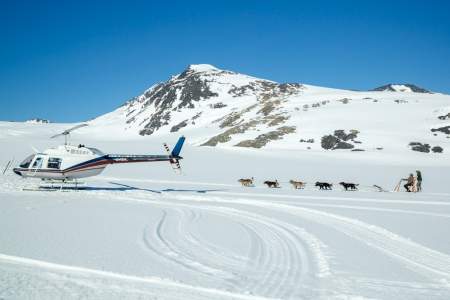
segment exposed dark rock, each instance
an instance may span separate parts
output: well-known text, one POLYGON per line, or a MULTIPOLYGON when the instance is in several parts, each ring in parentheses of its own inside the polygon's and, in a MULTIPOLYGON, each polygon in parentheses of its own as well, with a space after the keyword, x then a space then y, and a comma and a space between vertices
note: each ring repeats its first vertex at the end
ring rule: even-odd
POLYGON ((333 148, 333 150, 338 149, 350 149, 354 148, 354 145, 351 144, 346 142, 341 141, 337 143, 333 148))
POLYGON ((344 130, 335 130, 333 135, 340 139, 345 141, 352 140, 357 137, 358 131, 352 131, 348 134, 346 134, 344 130))
POLYGON ((352 149, 351 151, 355 152, 359 152, 366 151, 364 149, 360 149, 356 148, 358 149, 352 149))
POLYGON ((432 132, 442 132, 446 134, 450 134, 450 126, 443 126, 445 127, 435 128, 431 129, 432 132))
POLYGON ((264 116, 268 116, 271 113, 278 107, 280 106, 281 102, 281 101, 277 99, 278 100, 269 101, 265 101, 263 102, 263 106, 258 112, 258 114, 262 113, 264 116))
POLYGON ((174 126, 170 129, 170 132, 176 132, 180 130, 178 129, 180 129, 187 126, 187 121, 189 120, 185 120, 183 121, 178 124, 174 126))
POLYGON ((393 85, 403 85, 410 88, 413 92, 420 93, 431 93, 431 92, 427 90, 417 86, 413 84, 387 84, 373 89, 373 91, 396 91, 393 87, 393 85))
POLYGON ((217 102, 219 103, 212 104, 211 107, 211 108, 215 109, 224 108, 222 107, 227 107, 227 105, 221 102, 217 102))
POLYGON ((345 130, 339 129, 340 130, 335 130, 333 135, 329 135, 323 136, 321 140, 321 144, 322 148, 327 150, 346 149, 350 149, 354 148, 354 144, 347 142, 349 141, 353 141, 351 142, 356 143, 360 144, 362 142, 357 141, 355 142, 354 139, 358 137, 359 131, 354 129, 350 130, 350 133, 346 134, 345 130))
POLYGON ((135 119, 137 118, 133 117, 128 119, 127 119, 126 123, 129 124, 135 122, 135 119))
POLYGON ((258 83, 264 91, 272 91, 280 84, 273 82, 261 80, 257 80, 256 83, 258 83))
POLYGON ((310 139, 304 140, 306 139, 300 139, 300 142, 303 143, 314 143, 314 139, 310 139))
POLYGON ((344 130, 335 130, 334 132, 334 136, 340 139, 346 140, 345 139, 347 135, 344 130))
POLYGON ((303 85, 296 83, 284 83, 280 84, 268 81, 262 80, 257 80, 246 85, 237 87, 235 86, 228 91, 233 97, 238 97, 246 95, 251 95, 257 93, 266 93, 268 92, 273 96, 291 95, 297 93, 302 89, 303 89, 303 85))
POLYGON ((232 113, 228 115, 225 119, 220 125, 219 124, 220 128, 223 128, 228 127, 236 125, 236 123, 235 122, 241 118, 241 114, 237 112, 232 112, 232 113))
POLYGON ((450 119, 450 113, 448 113, 448 114, 440 116, 438 116, 438 119, 443 120, 450 119))
POLYGON ((214 121, 215 122, 221 122, 220 127, 221 128, 229 127, 231 126, 235 126, 239 123, 235 121, 238 121, 242 116, 242 115, 250 111, 256 107, 257 107, 257 104, 254 104, 238 112, 232 112, 229 114, 219 119, 214 121))
POLYGON ((130 116, 130 115, 136 111, 136 109, 133 109, 131 110, 126 113, 126 117, 130 116))
POLYGON ((246 123, 245 123, 231 128, 220 134, 209 139, 208 141, 201 145, 202 146, 215 146, 220 143, 224 143, 230 141, 232 135, 246 132, 248 129, 253 127, 257 125, 259 123, 256 121, 251 121, 246 123))
POLYGON ((343 99, 336 100, 343 103, 344 104, 348 104, 349 103, 351 99, 347 98, 343 98, 343 99))
POLYGON ((444 149, 442 147, 438 146, 435 146, 431 148, 432 152, 437 153, 442 153, 444 149))
MULTIPOLYGON (((149 135, 163 126, 168 124, 170 117, 169 110, 176 111, 185 108, 195 108, 195 102, 213 97, 218 97, 217 93, 213 92, 209 89, 208 80, 201 76, 201 74, 190 68, 189 68, 177 76, 172 78, 164 83, 161 83, 155 86, 144 93, 142 102, 144 102, 143 107, 147 107, 151 105, 155 106, 155 111, 150 117, 143 130, 139 131, 141 135, 149 135), (175 101, 177 101, 177 105, 175 107, 175 101)), ((134 117, 126 121, 130 123, 134 121, 134 117)))
POLYGON ((263 119, 266 121, 268 121, 268 126, 270 127, 277 126, 286 122, 289 118, 289 116, 279 114, 281 115, 269 116, 263 119))
POLYGON ((154 114, 153 114, 149 121, 144 127, 144 129, 140 130, 139 133, 141 135, 150 135, 156 130, 165 125, 169 125, 170 116, 170 112, 168 111, 161 110, 154 114))
POLYGON ((323 149, 329 150, 334 148, 336 144, 340 142, 339 138, 336 137, 332 135, 325 135, 327 136, 323 136, 321 140, 321 145, 323 149))
POLYGON ((271 141, 276 140, 282 139, 283 136, 287 134, 295 132, 296 128, 297 127, 291 126, 283 126, 274 131, 269 132, 258 136, 253 140, 246 140, 242 141, 234 146, 243 147, 261 148, 271 141))
POLYGON ((428 153, 430 152, 430 148, 431 148, 429 144, 424 144, 416 142, 413 142, 409 144, 411 146, 411 150, 419 152, 428 153))
POLYGON ((280 92, 284 94, 292 94, 297 92, 304 87, 302 86, 304 85, 297 83, 284 83, 278 85, 279 92, 280 92))
POLYGON ((251 83, 251 84, 238 87, 234 86, 236 87, 231 88, 228 92, 230 94, 234 97, 238 97, 246 95, 250 95, 252 93, 256 90, 256 87, 254 83, 251 83))

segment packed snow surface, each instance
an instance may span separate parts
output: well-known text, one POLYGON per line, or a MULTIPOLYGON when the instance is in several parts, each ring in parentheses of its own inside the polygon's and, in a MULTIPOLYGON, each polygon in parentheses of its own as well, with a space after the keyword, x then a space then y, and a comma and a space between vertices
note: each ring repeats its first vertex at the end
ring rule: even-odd
MULTIPOLYGON (((101 176, 86 179, 82 191, 23 191, 38 185, 38 181, 20 178, 10 171, 0 177, 0 299, 340 299, 450 299, 450 245, 448 238, 450 223, 450 161, 446 157, 411 151, 401 157, 392 152, 314 152, 277 149, 259 150, 232 148, 197 147, 188 143, 182 150, 183 175, 176 175, 167 163, 147 163, 109 166, 101 176), (424 174, 423 193, 390 192, 400 179, 417 169, 424 174), (337 184, 341 181, 360 183, 358 192, 345 192, 337 184), (319 191, 312 185, 316 181, 326 181, 334 183, 333 191, 319 191), (287 183, 291 178, 308 182, 304 190, 295 190, 287 183), (238 185, 237 179, 255 176, 255 186, 246 188, 238 185), (261 182, 277 178, 282 188, 268 189, 261 182), (377 192, 374 183, 389 192, 377 192)), ((35 149, 42 151, 60 142, 47 138, 74 124, 32 124, 0 122, 0 166, 4 167, 10 159, 15 158, 16 163, 35 149)), ((96 135, 96 129, 83 128, 73 133, 71 141, 98 148, 106 153, 164 154, 163 142, 173 145, 179 135, 134 137, 117 141, 114 136, 96 135)))

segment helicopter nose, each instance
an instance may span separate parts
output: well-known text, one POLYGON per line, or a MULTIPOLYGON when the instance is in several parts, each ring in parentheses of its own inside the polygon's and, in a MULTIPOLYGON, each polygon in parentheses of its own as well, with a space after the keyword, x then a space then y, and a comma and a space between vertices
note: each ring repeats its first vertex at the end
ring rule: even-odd
POLYGON ((22 176, 21 172, 17 169, 19 168, 14 168, 13 171, 14 173, 20 176, 22 176))

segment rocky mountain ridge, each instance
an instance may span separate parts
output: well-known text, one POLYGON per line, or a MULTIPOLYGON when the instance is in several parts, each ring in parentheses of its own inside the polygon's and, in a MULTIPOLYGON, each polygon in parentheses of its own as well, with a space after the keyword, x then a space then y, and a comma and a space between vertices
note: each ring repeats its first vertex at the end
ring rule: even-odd
POLYGON ((279 83, 217 68, 210 65, 202 65, 191 65, 185 70, 166 81, 154 85, 142 94, 126 102, 122 107, 91 122, 95 126, 113 126, 117 132, 122 131, 126 134, 146 136, 178 133, 189 135, 191 143, 201 146, 227 146, 258 148, 275 147, 310 150, 369 151, 383 151, 393 138, 397 148, 410 149, 409 143, 417 142, 439 146, 450 137, 446 130, 449 125, 450 96, 432 93, 412 85, 389 85, 379 88, 375 91, 351 91, 326 88, 297 83, 279 83), (440 141, 428 141, 431 138, 440 141))

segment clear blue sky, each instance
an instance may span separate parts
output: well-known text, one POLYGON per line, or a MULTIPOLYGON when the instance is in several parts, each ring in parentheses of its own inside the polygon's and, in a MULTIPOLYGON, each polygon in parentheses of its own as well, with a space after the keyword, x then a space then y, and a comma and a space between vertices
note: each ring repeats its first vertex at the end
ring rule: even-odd
POLYGON ((450 1, 199 1, 12 1, 2 0, 0 11, 0 120, 24 120, 35 116, 61 122, 83 121, 110 111, 155 83, 166 80, 171 75, 181 72, 188 64, 209 63, 219 67, 281 82, 299 82, 332 87, 355 89, 369 89, 390 82, 409 82, 436 91, 450 93, 450 1))

